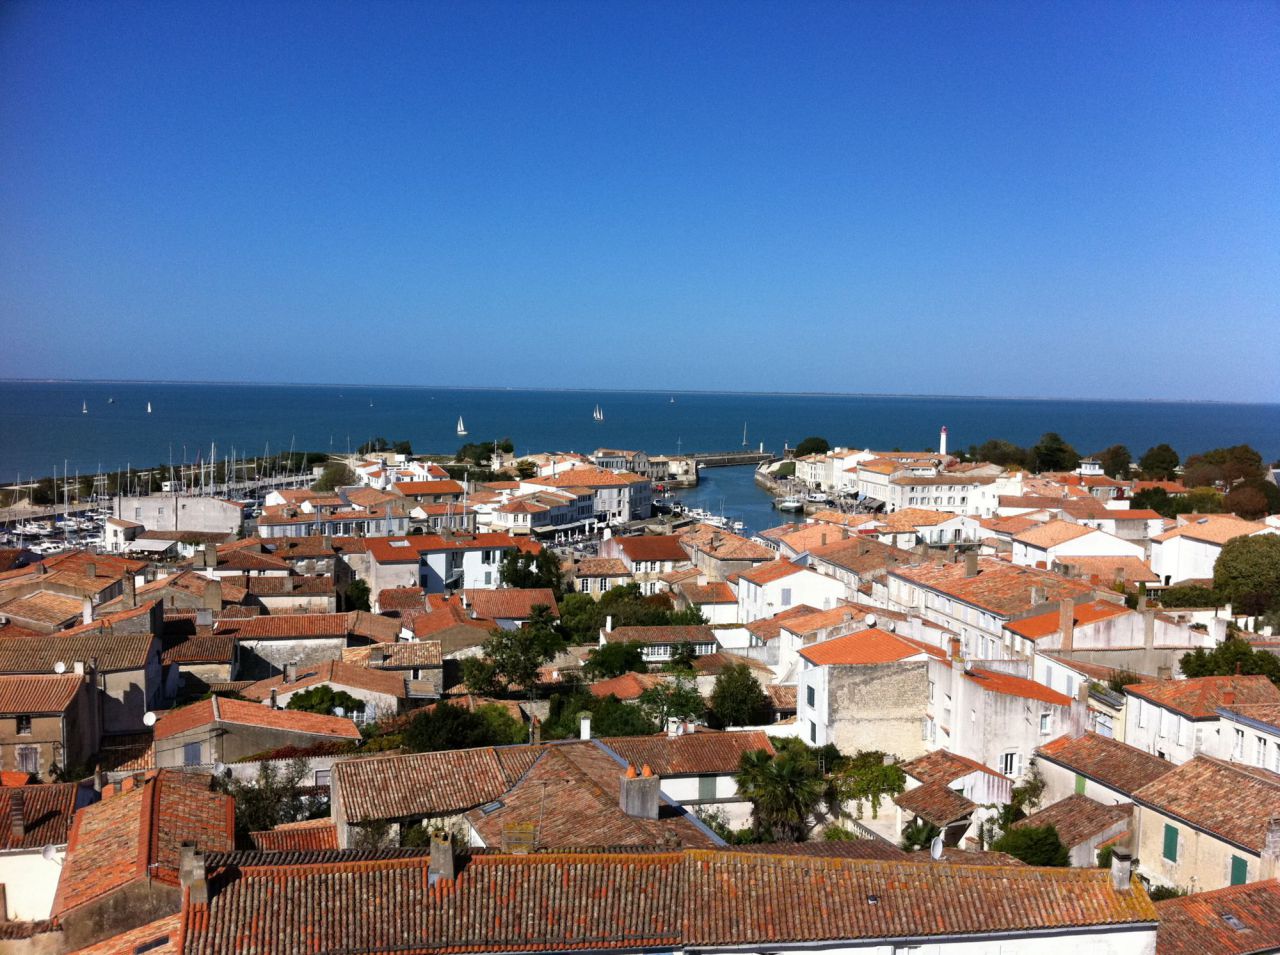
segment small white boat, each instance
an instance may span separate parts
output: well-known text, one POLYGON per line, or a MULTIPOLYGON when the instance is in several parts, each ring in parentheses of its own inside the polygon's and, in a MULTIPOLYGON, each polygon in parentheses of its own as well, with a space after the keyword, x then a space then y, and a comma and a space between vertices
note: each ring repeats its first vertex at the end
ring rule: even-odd
POLYGON ((778 510, 783 511, 801 511, 804 507, 804 502, 798 495, 791 495, 786 497, 777 503, 778 510))
POLYGON ((604 416, 601 408, 598 403, 595 407, 593 414, 593 419, 598 422, 602 422, 604 420, 604 416))
POLYGON ((734 520, 730 525, 733 531, 739 533, 743 531, 745 527, 744 522, 739 520, 734 520))
POLYGON ((468 435, 462 416, 459 416, 457 423, 456 430, 457 436, 464 437, 468 435))
POLYGON ((146 413, 151 415, 152 411, 152 406, 150 402, 148 400, 146 407, 146 413))
POLYGON ((82 402, 82 414, 88 414, 87 401, 82 402))

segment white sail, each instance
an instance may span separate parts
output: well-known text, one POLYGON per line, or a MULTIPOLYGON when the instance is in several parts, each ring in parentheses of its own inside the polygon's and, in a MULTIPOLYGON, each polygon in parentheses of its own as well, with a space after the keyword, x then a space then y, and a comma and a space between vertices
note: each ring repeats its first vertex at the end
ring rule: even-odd
POLYGON ((594 420, 599 421, 604 421, 604 415, 598 403, 594 408, 593 416, 594 420))
POLYGON ((88 414, 87 402, 82 402, 82 414, 88 414))
POLYGON ((152 413, 152 406, 150 402, 148 402, 146 408, 146 410, 148 414, 152 413))
POLYGON ((456 430, 458 437, 463 437, 467 435, 467 431, 462 416, 459 416, 456 430))

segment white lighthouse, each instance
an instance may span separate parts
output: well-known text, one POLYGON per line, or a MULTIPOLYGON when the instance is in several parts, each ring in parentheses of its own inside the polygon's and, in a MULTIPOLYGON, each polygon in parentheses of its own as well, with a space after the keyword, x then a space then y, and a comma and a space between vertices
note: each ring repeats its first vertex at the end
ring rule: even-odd
POLYGON ((947 454, 947 426, 942 426, 940 431, 939 446, 939 454, 943 456, 947 454))

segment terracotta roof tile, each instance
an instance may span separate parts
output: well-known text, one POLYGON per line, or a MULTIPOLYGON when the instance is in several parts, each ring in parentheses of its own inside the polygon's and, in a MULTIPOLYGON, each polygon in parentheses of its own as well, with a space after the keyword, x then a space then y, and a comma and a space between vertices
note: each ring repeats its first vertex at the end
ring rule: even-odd
POLYGON ((1044 591, 1044 600, 1056 601, 1066 597, 1081 598, 1092 592, 1087 584, 1044 571, 1014 565, 991 558, 979 558, 978 575, 965 577, 965 563, 933 563, 890 569, 890 575, 933 590, 1000 616, 1009 617, 1032 609, 1031 592, 1034 587, 1044 591))
POLYGON ((1122 794, 1130 795, 1174 769, 1173 764, 1129 745, 1094 733, 1086 733, 1077 739, 1066 734, 1038 748, 1037 755, 1092 779, 1122 794))
POLYGON ((901 768, 908 775, 922 783, 936 783, 950 784, 976 771, 982 772, 1000 779, 1005 779, 1002 774, 973 759, 939 749, 901 764, 901 768))
POLYGON ((1221 706, 1256 704, 1280 704, 1280 691, 1266 676, 1215 676, 1127 685, 1124 689, 1126 694, 1142 698, 1193 720, 1218 719, 1217 709, 1221 706))
POLYGON ((0 675, 0 715, 31 714, 61 714, 67 710, 86 683, 85 676, 68 673, 63 675, 0 675))
POLYGON ((1132 804, 1127 803, 1104 805, 1084 795, 1074 794, 1015 823, 1012 828, 1054 826, 1063 844, 1069 849, 1098 835, 1119 823, 1127 823, 1132 817, 1132 804))
POLYGON ((1269 820, 1280 813, 1280 775, 1261 769, 1226 762, 1200 755, 1162 775, 1133 794, 1134 802, 1188 823, 1256 854, 1262 851, 1269 820))
POLYGON ((336 825, 330 819, 322 818, 280 825, 271 830, 250 833, 250 837, 258 850, 267 852, 329 850, 339 849, 336 825))
POLYGON ((617 545, 632 561, 657 561, 685 563, 689 561, 689 556, 681 545, 680 535, 642 535, 615 538, 617 545))
POLYGON ((24 825, 22 834, 15 833, 13 826, 6 824, 0 831, 0 851, 40 848, 47 844, 62 845, 67 843, 77 805, 86 803, 93 793, 84 791, 77 783, 7 786, 0 788, 0 818, 10 820, 16 800, 21 802, 24 825))
POLYGON ((630 577, 630 572, 622 561, 616 558, 584 558, 576 566, 574 570, 574 576, 578 578, 589 577, 630 577))
POLYGON ((741 574, 740 578, 751 582, 759 586, 788 577, 807 569, 788 560, 776 560, 771 562, 757 566, 741 574))
POLYGON ((611 695, 622 701, 637 700, 647 689, 670 682, 664 674, 627 672, 615 677, 594 682, 588 686, 589 693, 598 698, 604 698, 611 695))
POLYGON ((1243 955, 1280 950, 1280 881, 1270 879, 1156 902, 1159 921, 1157 955, 1243 955))
POLYGON ((703 625, 676 626, 661 625, 659 626, 636 626, 618 627, 603 635, 606 642, 615 643, 635 642, 647 645, 685 643, 717 644, 713 629, 709 626, 703 625))
POLYGON ((941 650, 909 638, 875 628, 868 628, 854 633, 826 640, 801 648, 799 654, 811 663, 821 666, 830 665, 844 666, 885 664, 916 658, 923 660, 930 656, 945 660, 945 655, 941 650))
POLYGON ((923 784, 898 795, 894 801, 903 810, 941 828, 971 815, 978 806, 960 793, 939 782, 923 784))
POLYGON ((1096 532, 1093 528, 1061 520, 1052 520, 1014 535, 1014 540, 1039 549, 1047 549, 1096 532))
POLYGON ((729 774, 737 772, 742 754, 762 750, 773 755, 774 749, 767 735, 762 731, 739 732, 708 732, 687 733, 673 738, 665 735, 603 738, 599 741, 626 762, 638 767, 648 764, 659 777, 706 774, 729 774))
POLYGON ((165 712, 155 724, 154 735, 156 740, 162 740, 195 728, 221 723, 256 727, 310 735, 358 740, 362 738, 358 728, 347 718, 286 709, 274 710, 263 704, 215 696, 192 704, 165 712))
POLYGON ((553 616, 559 616, 559 610, 553 590, 546 588, 503 588, 494 590, 478 589, 468 589, 463 591, 466 602, 479 616, 489 619, 523 619, 531 617, 533 608, 540 605, 549 608, 553 616))
POLYGON ((75 955, 160 955, 180 955, 182 914, 176 913, 108 938, 82 949, 76 950, 75 955))
MULTIPOLYGON (((1048 612, 1015 620, 1005 624, 1005 629, 1032 640, 1040 639, 1059 633, 1061 620, 1059 608, 1048 612)), ((1078 627, 1090 625, 1099 621, 1134 613, 1121 602, 1098 599, 1075 605, 1073 612, 1074 625, 1078 627)))
POLYGON ((255 682, 241 691, 240 695, 247 699, 260 702, 269 699, 272 689, 280 693, 290 693, 322 685, 328 685, 338 688, 351 688, 370 691, 403 699, 405 695, 404 677, 393 672, 336 660, 298 666, 294 682, 286 682, 285 676, 281 674, 255 682))

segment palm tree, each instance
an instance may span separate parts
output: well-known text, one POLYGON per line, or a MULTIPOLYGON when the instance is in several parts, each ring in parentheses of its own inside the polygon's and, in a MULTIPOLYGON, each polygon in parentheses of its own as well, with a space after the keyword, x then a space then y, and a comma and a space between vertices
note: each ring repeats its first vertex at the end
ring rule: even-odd
POLYGON ((773 757, 761 750, 742 755, 738 781, 739 793, 753 805, 753 827, 758 835, 766 835, 776 841, 803 841, 810 828, 810 818, 824 796, 824 781, 813 774, 811 766, 786 751, 773 757))
POLYGON ((900 844, 902 849, 909 851, 921 850, 930 845, 933 839, 940 835, 941 831, 937 826, 922 819, 915 819, 904 828, 900 844))

